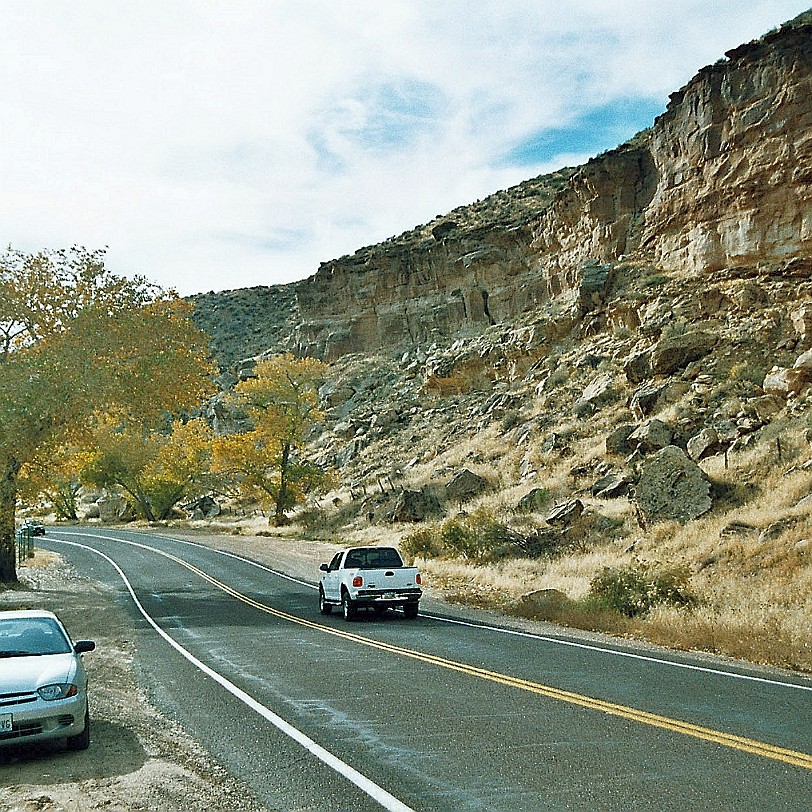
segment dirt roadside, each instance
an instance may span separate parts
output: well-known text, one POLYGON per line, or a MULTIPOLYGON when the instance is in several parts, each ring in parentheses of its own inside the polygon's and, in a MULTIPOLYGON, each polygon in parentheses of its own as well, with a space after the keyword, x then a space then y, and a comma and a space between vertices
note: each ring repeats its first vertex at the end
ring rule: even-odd
MULTIPOLYGON (((0 591, 0 608, 46 608, 58 612, 74 638, 96 640, 97 650, 84 657, 91 682, 90 700, 92 722, 91 745, 88 750, 71 754, 57 747, 0 749, 0 812, 83 812, 100 809, 115 812, 175 811, 261 812, 266 809, 200 745, 150 703, 132 668, 135 649, 130 618, 110 592, 80 577, 58 556, 40 552, 31 564, 20 568, 21 589, 0 591)), ((274 563, 292 574, 313 578, 314 564, 329 546, 273 541, 274 563)), ((261 561, 268 557, 269 538, 207 536, 196 534, 187 538, 261 561)))

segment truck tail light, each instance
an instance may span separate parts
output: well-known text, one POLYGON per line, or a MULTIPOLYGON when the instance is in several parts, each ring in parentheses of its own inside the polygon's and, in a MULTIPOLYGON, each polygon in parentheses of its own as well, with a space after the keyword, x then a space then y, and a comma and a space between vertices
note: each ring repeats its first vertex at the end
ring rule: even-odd
POLYGON ((361 576, 356 575, 353 579, 352 583, 353 587, 362 587, 363 585, 363 580, 362 576, 361 576))
POLYGON ((416 580, 416 584, 421 585, 422 583, 421 573, 420 575, 419 571, 416 575, 415 582, 416 580))

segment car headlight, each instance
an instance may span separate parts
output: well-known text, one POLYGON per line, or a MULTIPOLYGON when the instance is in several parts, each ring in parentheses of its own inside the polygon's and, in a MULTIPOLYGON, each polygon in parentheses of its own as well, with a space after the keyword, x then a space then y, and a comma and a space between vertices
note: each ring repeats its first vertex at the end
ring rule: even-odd
POLYGON ((77 685, 70 683, 64 683, 62 684, 54 684, 43 686, 38 689, 38 694, 43 700, 50 701, 58 700, 68 698, 77 695, 79 690, 77 685))

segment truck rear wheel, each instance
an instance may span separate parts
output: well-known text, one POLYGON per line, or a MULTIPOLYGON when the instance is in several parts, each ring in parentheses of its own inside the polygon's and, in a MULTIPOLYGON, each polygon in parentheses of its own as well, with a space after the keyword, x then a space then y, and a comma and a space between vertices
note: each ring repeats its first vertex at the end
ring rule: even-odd
POLYGON ((351 621, 355 620, 357 611, 354 603, 350 598, 348 593, 345 590, 342 594, 342 608, 343 616, 346 621, 351 621))
POLYGON ((407 603, 403 605, 403 609, 404 615, 407 619, 415 619, 418 615, 418 602, 412 603, 407 603))

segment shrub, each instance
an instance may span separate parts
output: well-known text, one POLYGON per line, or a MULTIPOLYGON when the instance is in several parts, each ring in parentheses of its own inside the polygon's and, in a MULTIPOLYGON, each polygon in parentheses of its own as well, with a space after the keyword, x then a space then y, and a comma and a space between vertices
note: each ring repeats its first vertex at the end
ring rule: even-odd
POLYGON ((436 529, 424 526, 405 536, 400 543, 400 549, 404 556, 412 562, 416 558, 421 558, 425 560, 440 557, 443 551, 443 546, 436 529))
POLYGON ((601 608, 608 608, 630 617, 644 615, 654 606, 660 604, 669 604, 679 606, 693 605, 697 601, 688 588, 690 574, 686 567, 665 568, 656 570, 642 564, 619 567, 606 567, 591 580, 588 598, 589 602, 601 608))

